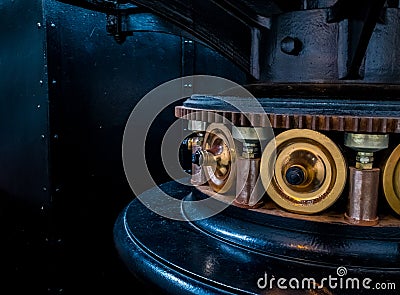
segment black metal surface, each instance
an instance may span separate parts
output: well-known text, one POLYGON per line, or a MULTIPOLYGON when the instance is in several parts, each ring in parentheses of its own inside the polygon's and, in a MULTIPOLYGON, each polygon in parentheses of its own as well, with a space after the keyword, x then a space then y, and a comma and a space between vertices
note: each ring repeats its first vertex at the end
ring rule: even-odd
MULTIPOLYGON (((300 101, 298 97, 293 97, 289 98, 256 98, 262 108, 268 113, 272 112, 278 114, 307 114, 330 115, 345 116, 343 115, 357 116, 396 118, 400 116, 400 101, 386 101, 383 103, 378 101, 358 100, 354 100, 346 99, 346 100, 302 98, 300 101)), ((251 112, 251 107, 248 106, 248 101, 246 98, 230 97, 216 97, 200 95, 193 95, 183 102, 183 106, 190 108, 209 110, 238 111, 237 107, 249 107, 245 110, 251 112)), ((254 109, 257 110, 256 106, 254 109)))
MULTIPOLYGON (((399 46, 393 46, 393 39, 388 39, 399 27, 395 24, 399 21, 391 15, 398 15, 398 5, 392 1, 361 1, 348 3, 344 1, 254 1, 210 1, 206 2, 180 1, 166 2, 159 1, 133 1, 129 2, 145 7, 187 31, 206 43, 211 45, 260 81, 289 81, 293 82, 316 81, 338 81, 343 80, 367 82, 387 82, 398 83, 399 70, 397 66, 378 69, 381 64, 397 64, 397 53, 386 54, 399 46), (303 46, 293 55, 281 46, 282 40, 294 39, 303 46), (371 46, 377 38, 380 46, 371 46), (386 73, 389 68, 391 73, 386 73)), ((86 5, 87 1, 73 1, 78 5, 86 5)), ((99 7, 104 6, 107 1, 96 2, 99 7)), ((123 4, 116 4, 117 8, 123 4)))
POLYGON ((0 7, 2 17, 0 29, 0 91, 1 95, 0 104, 0 133, 3 139, 0 148, 0 166, 2 170, 0 180, 0 189, 13 197, 25 202, 29 202, 35 205, 37 210, 49 202, 49 188, 48 152, 49 136, 47 77, 45 54, 46 43, 45 36, 45 25, 43 21, 43 12, 42 1, 31 1, 27 4, 21 1, 3 3, 0 7), (23 11, 25 22, 16 19, 15 15, 23 11))
POLYGON ((398 34, 399 10, 397 1, 384 1, 380 0, 362 1, 313 0, 305 1, 260 1, 256 0, 236 1, 174 1, 138 0, 110 2, 112 1, 65 0, 76 5, 87 6, 104 11, 104 7, 108 7, 107 14, 123 17, 113 23, 124 22, 123 18, 131 16, 126 2, 148 9, 212 47, 238 65, 258 82, 274 81, 279 82, 337 82, 346 81, 354 83, 399 83, 400 69, 398 59, 399 52, 396 39, 391 37, 398 34), (292 39, 296 42, 287 42, 292 39))
POLYGON ((381 16, 386 0, 353 1, 351 2, 339 0, 333 5, 329 14, 329 20, 338 22, 346 20, 346 23, 339 24, 339 33, 344 51, 343 66, 343 72, 339 72, 339 77, 343 79, 359 79, 364 76, 360 71, 361 66, 372 34, 378 21, 381 16))
MULTIPOLYGON (((303 271, 310 275, 326 275, 332 268, 299 263, 275 257, 243 247, 241 240, 228 242, 215 229, 224 228, 233 235, 243 222, 252 225, 252 221, 232 219, 228 216, 202 224, 177 223, 159 217, 141 207, 138 201, 131 202, 114 227, 114 222, 125 205, 133 198, 123 172, 121 156, 121 143, 125 122, 135 104, 150 90, 168 80, 189 74, 209 74, 227 78, 241 84, 252 82, 297 82, 266 87, 264 83, 252 86, 258 97, 265 97, 265 91, 275 90, 274 98, 289 98, 286 104, 277 99, 268 99, 269 106, 286 111, 318 108, 318 112, 332 112, 367 115, 378 114, 367 108, 375 108, 381 116, 398 115, 398 89, 400 66, 397 41, 399 18, 398 1, 391 1, 384 10, 370 37, 362 64, 363 80, 342 82, 342 69, 348 67, 344 57, 355 56, 342 42, 349 38, 340 38, 341 26, 327 17, 334 1, 258 1, 144 1, 67 0, 63 1, 45 0, 30 1, 14 0, 0 3, 1 16, 0 41, 1 100, 0 133, 4 139, 0 145, 0 176, 2 228, 4 232, 4 257, 2 267, 6 283, 0 287, 8 294, 38 291, 42 294, 122 292, 136 290, 136 282, 123 266, 114 248, 112 229, 116 233, 118 249, 131 270, 170 290, 195 293, 221 291, 236 293, 232 286, 243 289, 256 287, 255 280, 266 271, 295 274, 303 271), (319 87, 297 84, 303 82, 336 82, 334 86, 319 87), (299 103, 290 98, 303 92, 312 99, 299 103), (208 274, 205 262, 209 259, 219 268, 208 274), (124 217, 132 232, 118 229, 124 217), (133 228, 139 221, 149 227, 133 228), (159 244, 160 240, 169 242, 168 247, 159 244), (182 240, 190 242, 189 246, 182 246, 182 240), (132 236, 144 244, 132 242, 132 236), (180 250, 184 251, 183 257, 175 254, 180 250), (120 33, 126 34, 126 38, 118 39, 120 33), (180 265, 186 272, 171 266, 180 265), (198 39, 217 50, 206 47, 198 39), (164 256, 168 263, 155 256, 164 256), (212 235, 202 235, 205 229, 212 235), (184 279, 181 284, 173 278, 184 279), (155 235, 148 235, 150 227, 155 235), (171 232, 178 234, 171 240, 171 232), (202 283, 193 273, 200 275, 202 283)), ((357 246, 369 247, 370 243, 351 243, 354 256, 349 259, 359 265, 363 257, 374 264, 387 266, 398 262, 397 232, 384 232, 392 238, 384 239, 376 232, 362 232, 367 236, 372 235, 374 249, 356 252, 357 246)), ((161 113, 151 128, 147 144, 148 165, 158 183, 170 180, 160 165, 159 146, 164 132, 174 120, 174 105, 161 113)), ((307 237, 310 243, 318 242, 319 249, 330 249, 341 259, 341 247, 346 244, 331 238, 320 241, 307 237)), ((399 280, 398 269, 386 275, 376 269, 369 272, 381 279, 399 280)), ((175 185, 165 184, 177 194, 187 192, 175 185)), ((252 238, 254 247, 261 245, 265 237, 252 238)), ((358 242, 357 231, 348 233, 358 242)), ((284 247, 277 246, 274 251, 284 251, 284 247)), ((356 274, 365 271, 352 269, 356 274)), ((361 54, 357 55, 357 69, 361 54)), ((307 230, 318 231, 311 226, 307 230)))
MULTIPOLYGON (((0 2, 0 10, 2 17, 0 32, 1 121, 0 132, 4 139, 0 144, 0 164, 4 173, 0 173, 1 205, 0 214, 3 234, 1 271, 5 281, 0 288, 6 294, 24 294, 36 291, 42 294, 72 294, 108 291, 117 294, 138 289, 138 283, 123 265, 115 250, 112 231, 116 217, 132 197, 123 169, 121 155, 122 136, 127 118, 135 105, 144 95, 157 86, 172 79, 191 74, 212 74, 243 83, 247 81, 247 75, 218 53, 199 43, 186 32, 174 31, 178 29, 157 16, 144 12, 130 16, 132 36, 119 45, 107 31, 107 13, 114 12, 108 6, 96 11, 93 6, 79 7, 51 0, 39 1, 16 1, 0 2), (187 45, 186 40, 194 41, 187 45)), ((148 137, 148 163, 156 181, 160 183, 170 179, 164 170, 158 169, 161 158, 158 149, 163 133, 174 120, 174 106, 170 106, 155 120, 148 137)))
MULTIPOLYGON (((249 22, 256 23, 256 19, 247 16, 242 10, 232 7, 228 10, 224 6, 218 5, 212 1, 194 1, 190 2, 172 1, 136 1, 131 3, 147 8, 152 12, 158 15, 188 32, 221 52, 227 57, 234 61, 243 69, 254 76, 258 76, 259 72, 258 65, 252 58, 252 42, 256 42, 253 35, 252 31, 256 29, 260 30, 259 23, 256 28, 250 25, 249 22), (239 12, 240 16, 234 14, 239 12)), ((110 1, 80 1, 66 0, 65 2, 86 7, 89 6, 100 10, 110 1)), ((115 13, 115 9, 109 9, 110 13, 115 13)))
MULTIPOLYGON (((375 281, 384 281, 399 282, 400 272, 398 265, 400 254, 397 246, 400 238, 397 228, 388 229, 360 228, 356 226, 343 226, 339 228, 335 225, 307 221, 262 214, 235 207, 229 207, 222 212, 209 218, 193 222, 176 221, 162 217, 147 208, 136 198, 121 213, 115 225, 114 234, 117 249, 132 272, 169 294, 259 294, 266 291, 257 288, 257 279, 267 273, 276 277, 312 277, 317 280, 334 274, 338 266, 347 266, 348 276, 360 278, 368 277, 375 281)), ((198 200, 196 189, 173 182, 169 182, 159 186, 163 191, 179 199, 198 200)), ((370 294, 364 290, 332 290, 327 289, 316 290, 312 293, 308 290, 269 290, 278 294, 370 294)), ((142 194, 157 198, 158 194, 154 188, 142 194)))

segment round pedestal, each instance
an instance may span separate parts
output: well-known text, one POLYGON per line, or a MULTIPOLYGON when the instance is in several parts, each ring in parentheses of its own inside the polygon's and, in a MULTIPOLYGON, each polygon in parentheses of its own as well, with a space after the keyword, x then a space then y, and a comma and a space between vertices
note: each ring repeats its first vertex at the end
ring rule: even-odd
MULTIPOLYGON (((384 226, 359 227, 354 225, 329 223, 262 213, 252 210, 230 206, 220 213, 209 218, 196 221, 177 221, 165 218, 153 212, 143 205, 138 199, 134 199, 121 213, 114 226, 114 238, 116 247, 122 259, 132 273, 166 294, 396 294, 392 287, 400 288, 400 231, 398 227, 384 226)), ((174 182, 169 182, 159 186, 167 193, 179 199, 197 200, 208 197, 197 189, 174 182)), ((182 216, 189 217, 192 211, 189 205, 182 209, 182 216)), ((153 188, 143 193, 157 198, 158 191, 153 188)))

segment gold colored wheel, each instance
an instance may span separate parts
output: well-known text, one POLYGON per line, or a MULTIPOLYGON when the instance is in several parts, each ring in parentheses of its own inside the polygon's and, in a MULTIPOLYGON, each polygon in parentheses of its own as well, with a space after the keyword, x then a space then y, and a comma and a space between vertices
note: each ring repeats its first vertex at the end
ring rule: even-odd
POLYGON ((324 210, 331 206, 340 196, 345 186, 347 175, 347 166, 344 158, 340 150, 334 142, 326 136, 316 131, 305 129, 291 129, 280 134, 276 137, 275 142, 271 141, 266 147, 263 153, 261 161, 261 178, 265 189, 272 200, 281 207, 289 211, 304 214, 313 214, 324 210))
POLYGON ((236 160, 234 141, 230 131, 227 127, 222 124, 214 123, 209 125, 206 131, 200 163, 204 170, 209 185, 215 192, 224 193, 231 189, 236 177, 236 168, 235 164, 236 160))
POLYGON ((391 208, 398 214, 400 214, 400 144, 392 152, 386 162, 383 171, 382 179, 383 187, 384 194, 391 208))

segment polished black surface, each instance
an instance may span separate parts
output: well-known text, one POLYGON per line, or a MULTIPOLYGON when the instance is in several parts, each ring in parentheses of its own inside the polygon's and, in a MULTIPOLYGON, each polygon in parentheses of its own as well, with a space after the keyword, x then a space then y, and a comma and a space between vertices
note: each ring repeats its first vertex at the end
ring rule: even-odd
MULTIPOLYGON (((167 81, 186 75, 205 74, 220 76, 241 83, 247 82, 247 75, 218 53, 201 43, 188 39, 189 35, 169 30, 170 26, 157 16, 148 12, 134 16, 129 20, 135 23, 133 35, 120 45, 107 30, 107 13, 50 0, 15 1, 0 1, 0 79, 0 133, 2 137, 0 144, 0 216, 2 235, 0 271, 3 275, 0 287, 1 294, 95 294, 101 292, 120 294, 137 291, 139 283, 123 265, 114 246, 112 231, 117 216, 134 197, 126 180, 121 159, 122 137, 126 121, 137 102, 152 89, 167 81)), ((170 106, 159 115, 149 133, 147 154, 149 166, 156 181, 161 183, 170 179, 159 167, 161 156, 156 151, 163 133, 174 120, 174 106, 170 106)))
MULTIPOLYGON (((169 294, 257 294, 263 291, 257 285, 257 280, 266 273, 275 277, 294 278, 314 278, 318 281, 325 277, 336 275, 337 267, 347 267, 347 276, 361 279, 367 277, 376 282, 382 281, 400 283, 399 252, 400 233, 394 228, 379 228, 329 224, 308 221, 263 214, 232 206, 212 217, 195 221, 175 221, 156 214, 143 205, 139 199, 134 199, 121 213, 114 227, 114 237, 117 249, 125 263, 132 273, 169 294)), ((177 198, 188 200, 198 200, 206 197, 195 188, 173 182, 169 182, 159 186, 163 191, 177 198)), ((368 290, 331 289, 332 294, 370 294, 368 290)), ((154 188, 143 193, 143 197, 160 197, 158 190, 154 188)), ((303 294, 298 290, 274 290, 275 294, 303 294)), ((190 207, 183 207, 182 216, 190 217, 192 211, 190 207)), ((331 294, 325 289, 315 291, 315 294, 331 294)), ((300 290, 306 295, 309 290, 300 290)))

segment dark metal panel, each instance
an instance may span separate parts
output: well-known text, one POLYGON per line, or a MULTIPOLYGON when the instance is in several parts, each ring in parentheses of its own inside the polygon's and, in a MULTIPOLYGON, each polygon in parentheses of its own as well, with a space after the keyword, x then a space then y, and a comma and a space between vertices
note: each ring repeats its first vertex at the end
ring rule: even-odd
POLYGON ((337 80, 338 75, 337 64, 337 23, 328 24, 326 21, 326 11, 322 9, 286 13, 273 18, 271 30, 272 32, 269 41, 270 45, 267 52, 266 61, 260 68, 264 71, 262 80, 267 81, 297 81, 301 82, 308 81, 316 81, 337 80), (289 52, 284 44, 296 40, 300 43, 300 52, 289 52))
MULTIPOLYGON (((136 32, 120 45, 107 32, 106 14, 51 0, 39 1, 0 1, 1 22, 0 35, 0 133, 3 139, 0 146, 0 189, 20 200, 27 206, 33 201, 35 213, 18 219, 20 233, 15 234, 13 224, 7 231, 11 236, 5 272, 16 274, 19 278, 36 280, 34 285, 16 287, 52 293, 74 290, 96 292, 107 290, 116 293, 136 288, 136 282, 120 267, 112 239, 112 230, 117 214, 133 197, 123 171, 121 148, 122 137, 126 121, 135 104, 153 88, 174 78, 193 73, 226 75, 235 80, 245 82, 245 74, 228 60, 203 45, 196 49, 197 43, 184 43, 193 40, 185 33, 185 37, 157 32, 136 32), (28 223, 31 231, 26 233, 28 223)), ((147 144, 150 169, 153 169, 156 181, 164 182, 167 176, 160 169, 159 145, 165 130, 175 119, 173 105, 160 114, 151 128, 147 144)), ((22 215, 19 204, 7 214, 8 219, 22 215)))
POLYGON ((246 84, 244 83, 252 78, 244 72, 236 65, 226 58, 222 57, 219 53, 204 45, 200 43, 195 43, 194 56, 195 66, 194 64, 196 74, 204 74, 217 76, 226 78, 237 83, 241 85, 246 84))
POLYGON ((0 11, 1 17, 0 34, 0 132, 2 140, 0 142, 0 189, 16 200, 32 203, 38 209, 45 203, 49 202, 48 140, 48 105, 47 78, 45 58, 45 26, 43 22, 42 1, 36 0, 29 1, 17 0, 15 1, 0 1, 0 11))
MULTIPOLYGON (((89 189, 93 195, 101 191, 101 196, 105 196, 105 190, 113 193, 113 199, 128 192, 122 167, 121 144, 125 124, 136 103, 148 92, 160 84, 180 76, 181 72, 181 37, 167 34, 137 32, 122 44, 118 44, 106 31, 106 18, 103 14, 52 1, 47 22, 54 24, 49 34, 49 50, 50 80, 58 81, 51 87, 51 102, 52 108, 51 119, 53 136, 57 135, 53 155, 54 176, 58 179, 55 186, 60 187, 60 194, 65 188, 70 192, 79 187, 81 193, 89 189)), ((175 117, 169 116, 168 122, 172 123, 175 117)), ((162 133, 157 129, 157 136, 162 133)))
MULTIPOLYGON (((51 273, 53 282, 64 289, 95 292, 107 290, 114 293, 124 290, 137 288, 137 281, 131 279, 119 265, 110 233, 117 214, 121 209, 133 196, 124 174, 122 162, 122 138, 126 121, 137 102, 148 92, 157 86, 181 75, 181 38, 170 34, 136 32, 123 43, 119 45, 107 31, 106 14, 101 13, 49 0, 46 6, 46 16, 48 25, 49 81, 56 81, 50 88, 52 147, 52 177, 55 189, 54 196, 57 230, 67 245, 65 256, 57 256, 51 273)), ((163 129, 171 125, 174 119, 172 106, 170 112, 162 116, 158 127, 150 132, 149 141, 149 154, 157 159, 152 153, 158 146, 163 129)), ((159 163, 152 161, 149 165, 154 166, 159 163)))
POLYGON ((212 1, 168 1, 170 2, 134 0, 135 4, 146 7, 155 13, 159 14, 181 27, 219 51, 242 67, 243 70, 251 72, 251 32, 252 26, 247 23, 240 17, 232 17, 234 11, 228 11, 212 1))
MULTIPOLYGON (((204 47, 202 61, 197 61, 193 51, 196 44, 186 42, 193 40, 171 34, 159 33, 160 26, 153 27, 157 32, 153 32, 147 24, 158 23, 159 17, 150 14, 146 15, 144 31, 135 32, 119 45, 107 31, 107 19, 106 14, 54 1, 48 0, 45 7, 48 30, 48 53, 50 90, 51 154, 52 179, 54 186, 55 222, 57 226, 57 234, 62 236, 68 248, 64 258, 59 256, 56 266, 61 272, 51 272, 59 286, 69 285, 72 278, 64 279, 64 274, 73 272, 74 282, 82 282, 84 288, 89 287, 90 291, 103 289, 110 284, 117 288, 135 287, 136 282, 124 277, 125 273, 117 268, 118 262, 111 235, 113 225, 117 216, 124 206, 134 197, 125 177, 122 162, 122 139, 126 121, 137 102, 152 89, 172 79, 194 73, 224 73, 224 66, 232 72, 228 75, 244 82, 245 75, 238 67, 232 67, 228 60, 204 47), (203 63, 208 52, 216 63, 203 63), (195 65, 201 65, 198 71, 195 65), (106 261, 98 258, 105 257, 106 261), (76 269, 78 263, 81 267, 76 269)), ((164 132, 175 120, 174 111, 175 105, 171 105, 156 118, 147 138, 146 147, 149 168, 153 174, 156 182, 161 183, 169 179, 163 170, 159 148, 164 132)))
MULTIPOLYGON (((53 175, 60 194, 64 189, 73 190, 81 183, 82 190, 92 184, 91 193, 100 192, 104 196, 106 191, 111 191, 114 199, 130 192, 127 188, 122 167, 121 152, 121 140, 126 121, 135 104, 148 92, 162 83, 183 75, 196 74, 204 74, 224 76, 240 83, 246 82, 246 76, 241 69, 219 54, 207 47, 189 39, 169 34, 154 32, 134 32, 123 44, 118 44, 106 31, 106 15, 55 1, 48 1, 49 53, 50 80, 57 82, 51 85, 51 113, 53 148, 53 175)), ((152 151, 158 151, 160 135, 175 120, 173 105, 170 110, 165 110, 154 124, 157 128, 149 136, 148 152, 151 156, 148 166, 158 169, 160 165, 158 155, 152 155, 152 151)), ((158 16, 147 14, 147 23, 158 23, 158 16)), ((166 179, 158 172, 159 179, 166 179)), ((151 29, 146 25, 145 30, 151 29)))
POLYGON ((398 83, 400 75, 400 52, 397 45, 399 33, 400 33, 400 10, 395 8, 386 8, 384 23, 377 23, 376 28, 368 46, 365 59, 365 75, 364 79, 367 81, 374 81, 382 83, 398 83))

